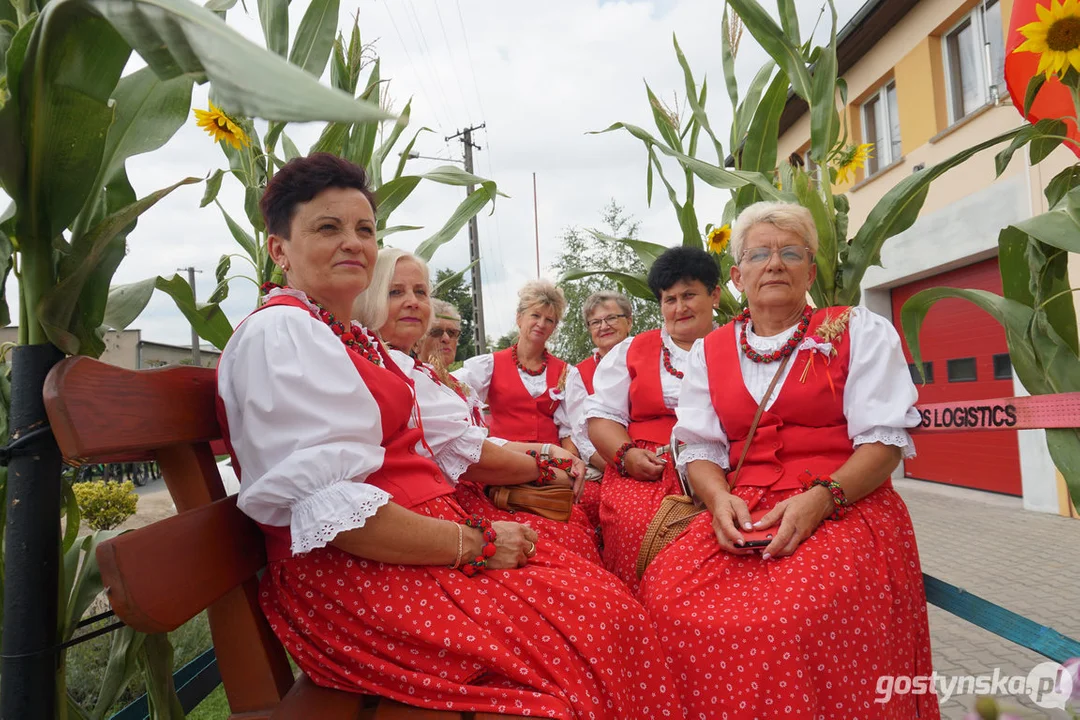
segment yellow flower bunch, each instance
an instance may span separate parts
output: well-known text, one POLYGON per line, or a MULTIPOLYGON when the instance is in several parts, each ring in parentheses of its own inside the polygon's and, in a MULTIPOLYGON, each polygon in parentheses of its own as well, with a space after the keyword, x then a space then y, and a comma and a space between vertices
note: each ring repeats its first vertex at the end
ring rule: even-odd
POLYGON ((228 142, 236 149, 250 145, 250 140, 244 130, 227 114, 209 102, 209 110, 194 110, 197 125, 202 128, 212 137, 215 142, 222 141, 228 142))
POLYGON ((872 157, 873 143, 863 143, 863 144, 848 146, 838 154, 833 166, 837 170, 836 184, 845 184, 849 178, 854 181, 857 170, 865 166, 866 161, 872 157))
POLYGON ((707 250, 718 255, 723 253, 730 241, 731 237, 731 225, 725 224, 726 225, 714 227, 707 235, 707 250))
POLYGON ((1051 0, 1049 7, 1037 4, 1035 8, 1039 20, 1020 27, 1019 31, 1026 39, 1013 52, 1030 52, 1040 54, 1040 61, 1036 72, 1045 74, 1047 80, 1054 75, 1063 76, 1070 67, 1080 73, 1080 0, 1051 0))

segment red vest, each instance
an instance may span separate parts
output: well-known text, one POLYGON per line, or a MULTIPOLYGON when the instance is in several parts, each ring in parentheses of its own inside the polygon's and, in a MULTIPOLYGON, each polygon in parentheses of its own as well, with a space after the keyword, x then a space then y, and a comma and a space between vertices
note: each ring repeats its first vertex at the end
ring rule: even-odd
POLYGON ((665 406, 661 382, 661 357, 662 339, 660 330, 656 329, 639 334, 633 338, 627 352, 626 362, 631 381, 629 395, 630 422, 627 430, 633 440, 644 440, 664 445, 669 443, 676 418, 674 411, 665 406))
POLYGON ((533 398, 522 382, 512 355, 512 348, 493 353, 494 366, 488 392, 487 401, 491 411, 490 434, 495 437, 521 442, 559 443, 558 429, 553 419, 555 411, 560 401, 551 399, 550 390, 557 387, 566 363, 560 359, 549 355, 546 377, 546 390, 539 398, 533 398))
MULTIPOLYGON (((742 468, 737 477, 727 476, 731 487, 750 486, 775 491, 801 488, 798 477, 805 470, 818 474, 831 474, 846 462, 854 450, 849 436, 843 401, 850 356, 850 336, 846 328, 832 343, 837 354, 828 359, 818 350, 801 350, 789 361, 790 369, 773 404, 763 413, 742 468)), ((707 335, 704 345, 712 404, 730 441, 729 457, 733 469, 741 455, 758 405, 743 383, 739 360, 740 352, 733 323, 729 323, 707 335)), ((811 336, 827 316, 834 317, 845 308, 828 308, 815 311, 807 334, 811 336)), ((776 363, 769 366, 775 373, 776 363)))
MULTIPOLYGON (((423 426, 411 428, 409 424, 415 405, 411 383, 379 344, 383 365, 379 367, 343 346, 378 405, 381 416, 384 456, 381 468, 367 476, 364 481, 389 493, 396 504, 410 508, 437 497, 450 494, 453 490, 432 458, 418 453, 417 448, 423 445, 423 426)), ((266 539, 269 560, 277 560, 292 557, 290 527, 261 525, 266 539)), ((242 480, 241 468, 232 449, 224 404, 219 396, 217 400, 218 419, 238 478, 242 480)), ((299 299, 279 294, 254 312, 259 312, 274 306, 285 305, 309 309, 299 299)), ((319 368, 310 368, 316 375, 319 368)))
POLYGON ((585 388, 588 394, 592 395, 594 391, 593 384, 593 380, 598 363, 595 353, 575 366, 582 380, 585 388))

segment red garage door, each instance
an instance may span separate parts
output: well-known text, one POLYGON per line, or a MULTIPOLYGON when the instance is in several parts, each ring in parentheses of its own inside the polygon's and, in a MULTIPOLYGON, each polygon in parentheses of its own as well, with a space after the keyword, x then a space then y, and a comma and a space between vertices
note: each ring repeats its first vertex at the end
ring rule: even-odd
MULTIPOLYGON (((917 382, 920 404, 1008 397, 1015 395, 1004 330, 992 317, 971 303, 955 299, 946 299, 935 304, 928 313, 920 334, 921 347, 929 378, 925 385, 917 382)), ((905 476, 1014 495, 1022 495, 1017 431, 977 432, 915 435, 917 457, 905 462, 905 476)), ((987 290, 999 294, 1002 290, 997 259, 994 258, 893 289, 891 295, 894 322, 901 335, 900 310, 905 301, 920 290, 941 286, 987 290)), ((903 349, 910 365, 911 357, 905 340, 903 349)))

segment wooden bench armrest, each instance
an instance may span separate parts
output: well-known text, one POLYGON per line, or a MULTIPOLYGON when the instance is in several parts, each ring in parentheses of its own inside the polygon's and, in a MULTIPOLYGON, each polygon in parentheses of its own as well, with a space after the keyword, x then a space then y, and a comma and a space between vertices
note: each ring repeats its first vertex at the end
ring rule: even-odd
POLYGON ((101 576, 111 604, 118 617, 136 630, 149 633, 171 631, 250 578, 266 563, 265 544, 259 527, 236 507, 236 497, 230 497, 126 533, 102 543, 96 550, 101 576))

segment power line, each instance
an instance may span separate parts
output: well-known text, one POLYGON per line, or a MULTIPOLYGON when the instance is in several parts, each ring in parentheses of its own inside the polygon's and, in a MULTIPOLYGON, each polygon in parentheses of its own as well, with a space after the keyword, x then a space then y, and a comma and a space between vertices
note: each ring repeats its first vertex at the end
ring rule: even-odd
POLYGON ((443 89, 443 83, 440 82, 431 51, 421 24, 415 10, 412 0, 408 0, 406 4, 406 17, 415 29, 419 40, 422 58, 427 58, 429 62, 425 63, 425 67, 430 73, 440 98, 446 109, 448 118, 453 119, 454 115, 453 109, 443 89))
POLYGON ((423 94, 429 98, 432 111, 441 133, 443 129, 451 126, 439 117, 434 95, 428 92, 422 76, 412 58, 397 25, 390 7, 390 2, 385 2, 384 4, 388 16, 401 45, 411 70, 415 76, 423 94))
POLYGON ((487 117, 482 101, 477 83, 472 55, 467 33, 463 19, 460 6, 460 0, 455 0, 456 7, 460 25, 465 42, 470 71, 472 76, 473 84, 482 117, 487 117))
POLYGON ((441 30, 447 50, 456 84, 471 125, 472 115, 468 110, 469 104, 460 80, 460 74, 457 70, 457 64, 454 57, 443 20, 439 8, 439 2, 435 2, 435 7, 441 30))

